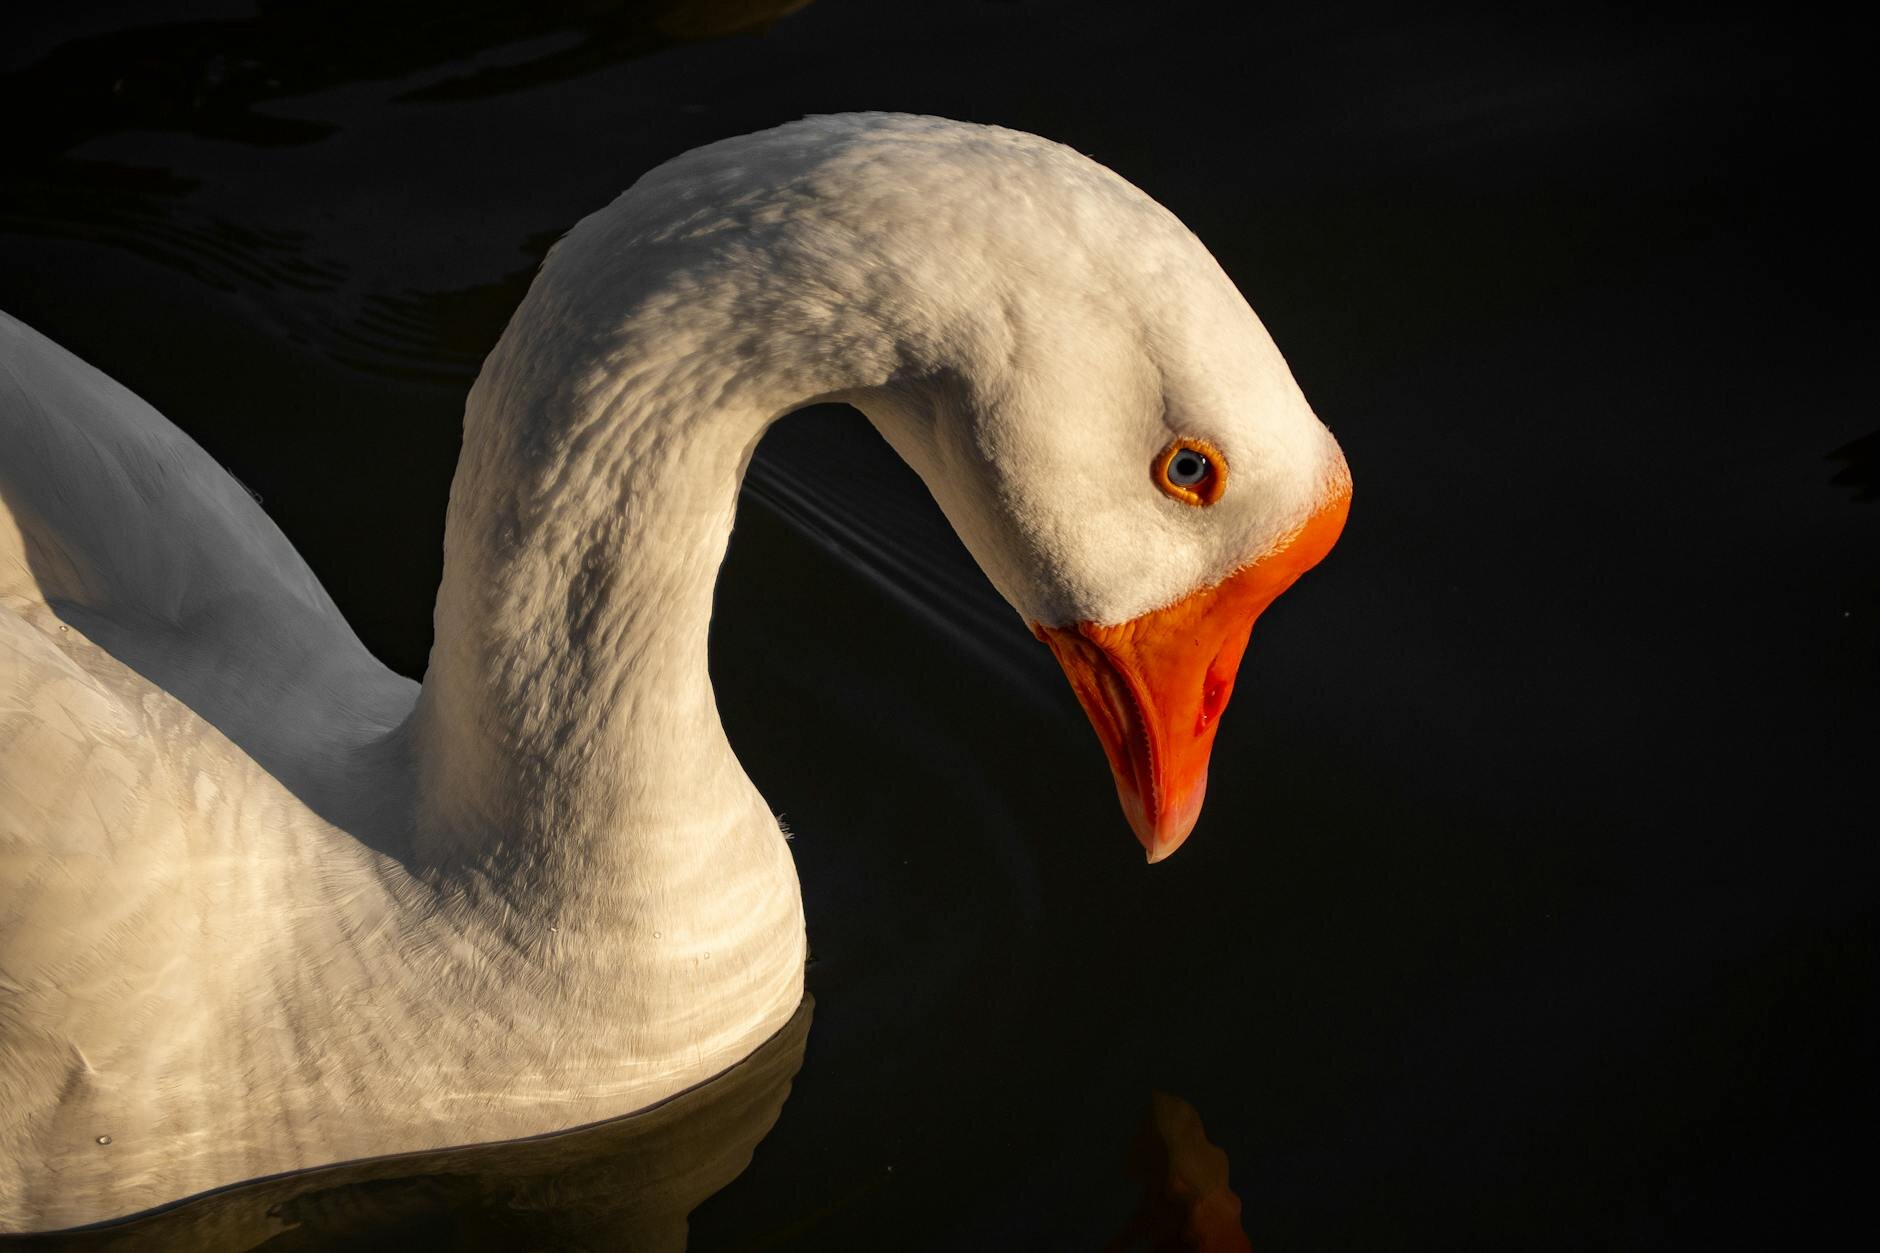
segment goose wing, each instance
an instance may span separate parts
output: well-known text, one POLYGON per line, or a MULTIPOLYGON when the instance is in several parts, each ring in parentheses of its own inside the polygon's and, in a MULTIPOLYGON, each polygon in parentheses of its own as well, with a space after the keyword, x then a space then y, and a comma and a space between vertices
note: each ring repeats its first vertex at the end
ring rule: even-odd
MULTIPOLYGON (((117 1077, 165 1073, 164 1057, 202 1048, 206 1006, 236 981, 242 946, 199 961, 234 916, 277 917, 316 866, 293 862, 318 850, 279 833, 331 831, 302 807, 326 783, 346 787, 347 746, 399 724, 417 689, 369 656, 298 553, 243 489, 195 443, 130 392, 12 318, 0 313, 0 1161, 93 1144, 89 1115, 161 1095, 109 1092, 117 1077)), ((0 1190, 0 1215, 32 1201, 0 1190)))

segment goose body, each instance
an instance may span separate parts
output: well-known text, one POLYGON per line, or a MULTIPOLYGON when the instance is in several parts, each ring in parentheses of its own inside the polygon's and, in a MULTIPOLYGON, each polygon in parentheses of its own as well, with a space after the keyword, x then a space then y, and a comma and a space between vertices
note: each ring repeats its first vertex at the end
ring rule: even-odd
POLYGON ((788 1018, 801 996, 802 926, 791 861, 758 797, 728 779, 688 821, 711 829, 647 857, 662 868, 606 887, 622 925, 594 932, 573 921, 539 921, 460 883, 440 890, 397 858, 409 840, 410 752, 400 735, 419 690, 369 657, 298 557, 240 487, 156 412, 10 318, 0 323, 0 377, 31 396, 60 442, 34 461, 40 479, 5 494, 12 509, 0 603, 0 895, 5 927, 0 1048, 1 1198, 8 1227, 59 1227, 116 1216, 215 1186, 299 1166, 554 1130, 638 1109, 731 1065, 788 1018))
MULTIPOLYGON (((105 1220, 237 1181, 336 1161, 551 1132, 642 1108, 732 1066, 788 1021, 802 999, 803 923, 794 866, 775 819, 725 742, 706 669, 706 625, 745 465, 768 423, 814 399, 855 403, 916 469, 997 587, 1059 655, 1097 725, 1152 860, 1186 834, 1200 791, 1180 792, 1171 751, 1148 750, 1131 776, 1128 743, 1156 741, 1159 697, 1130 675, 1174 673, 1130 628, 1175 611, 1212 623, 1254 573, 1282 588, 1335 538, 1346 491, 1343 462, 1233 285, 1174 218, 1113 174, 1062 147, 1017 132, 884 114, 812 119, 699 150, 654 171, 557 245, 469 395, 430 665, 421 688, 368 654, 287 539, 213 459, 137 397, 18 322, 0 315, 0 1230, 45 1230, 105 1220), (1190 431, 1234 466, 1226 496, 1204 510, 1154 492, 1147 469, 1170 434, 1190 431)), ((1245 631, 1201 657, 1216 715, 1245 631)))

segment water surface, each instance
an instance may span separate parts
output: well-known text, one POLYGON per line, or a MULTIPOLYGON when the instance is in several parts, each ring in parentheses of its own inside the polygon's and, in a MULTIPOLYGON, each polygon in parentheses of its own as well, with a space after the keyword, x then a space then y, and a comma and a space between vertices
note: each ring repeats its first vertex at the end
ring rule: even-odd
MULTIPOLYGON (((733 745, 792 830, 810 921, 816 1012, 792 1091, 747 1169, 692 1216, 693 1249, 1200 1247, 1167 1183, 1175 1159, 1221 1168, 1213 1195, 1261 1248, 1655 1246, 1765 1231, 1791 1242, 1860 1193, 1836 1137, 1870 1125, 1874 1018, 1871 773, 1876 582, 1865 310, 1842 276, 1853 201, 1833 180, 1846 109, 1828 39, 1782 14, 1657 23, 1586 10, 1489 20, 1329 5, 1298 13, 1113 3, 749 6, 230 4, 157 1, 0 18, 0 99, 9 115, 0 198, 0 304, 149 398, 258 494, 376 653, 409 675, 422 672, 463 393, 549 242, 656 162, 700 143, 821 111, 890 107, 1010 124, 1059 138, 1113 166, 1183 216, 1247 292, 1354 465, 1356 508, 1340 550, 1261 622, 1218 751, 1204 824, 1172 862, 1148 869, 1118 815, 1099 749, 1047 656, 982 581, 913 477, 852 412, 795 415, 760 450, 720 590, 713 670, 733 745), (1186 1148, 1152 1150, 1161 1125, 1196 1129, 1186 1148)), ((478 1203, 449 1183, 398 1202, 374 1236, 410 1247, 468 1240, 478 1203)), ((369 1201, 305 1202, 302 1240, 337 1216, 376 1221, 369 1201)), ((548 1243, 619 1240, 543 1213, 548 1243)))

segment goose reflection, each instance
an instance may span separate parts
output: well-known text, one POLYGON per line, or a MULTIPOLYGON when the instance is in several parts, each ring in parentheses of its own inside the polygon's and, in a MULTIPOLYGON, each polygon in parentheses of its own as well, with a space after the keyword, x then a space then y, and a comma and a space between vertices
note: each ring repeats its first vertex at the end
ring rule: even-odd
POLYGON ((1143 1187, 1136 1208, 1122 1232, 1104 1247, 1103 1253, 1251 1253, 1252 1247, 1241 1221, 1242 1203, 1230 1185, 1228 1155, 1208 1137, 1199 1114, 1189 1102, 1166 1092, 1154 1091, 1131 1146, 1127 1166, 1128 1174, 1143 1187))
POLYGON ((182 1249, 213 1253, 311 1253, 316 1250, 616 1250, 634 1253, 675 1253, 686 1248, 689 1214, 737 1177, 775 1124, 802 1062, 814 1003, 807 996, 793 1017, 757 1051, 727 1072, 643 1112, 559 1133, 447 1150, 373 1158, 236 1185, 113 1223, 6 1242, 9 1248, 127 1253, 182 1249))

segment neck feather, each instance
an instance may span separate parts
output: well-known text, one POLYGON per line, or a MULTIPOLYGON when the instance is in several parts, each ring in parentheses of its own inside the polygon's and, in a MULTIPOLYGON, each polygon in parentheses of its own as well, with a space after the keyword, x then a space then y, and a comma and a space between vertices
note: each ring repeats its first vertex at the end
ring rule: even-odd
POLYGON ((718 718, 706 661, 713 586, 728 543, 742 476, 764 428, 784 413, 820 398, 846 397, 874 415, 898 447, 920 442, 919 419, 891 379, 907 364, 893 337, 846 300, 803 300, 803 282, 750 230, 702 245, 649 233, 626 198, 585 222, 554 251, 468 398, 462 455, 452 489, 432 659, 413 723, 420 770, 414 853, 420 865, 512 880, 527 877, 532 899, 587 895, 596 876, 670 882, 675 858, 707 875, 699 860, 731 833, 759 826, 774 840, 774 822, 731 752, 718 718))

